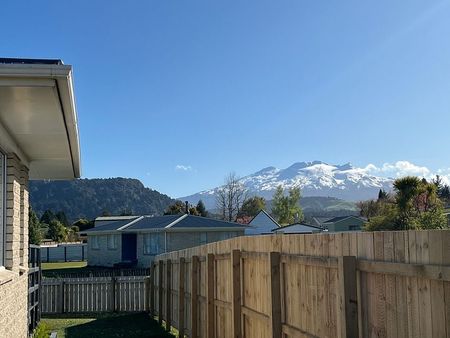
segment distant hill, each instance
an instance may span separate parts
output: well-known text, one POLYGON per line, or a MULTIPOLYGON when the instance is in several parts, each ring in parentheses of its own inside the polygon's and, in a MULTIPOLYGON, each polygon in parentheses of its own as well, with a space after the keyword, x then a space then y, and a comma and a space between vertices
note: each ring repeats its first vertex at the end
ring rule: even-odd
POLYGON ((70 221, 74 221, 80 218, 85 218, 92 219, 103 214, 104 212, 114 215, 118 215, 124 212, 130 212, 137 215, 146 214, 162 215, 164 211, 174 200, 168 196, 160 193, 158 191, 147 188, 137 179, 123 178, 111 178, 107 179, 84 179, 68 181, 30 181, 30 201, 34 210, 40 215, 47 209, 54 211, 64 211, 70 221))

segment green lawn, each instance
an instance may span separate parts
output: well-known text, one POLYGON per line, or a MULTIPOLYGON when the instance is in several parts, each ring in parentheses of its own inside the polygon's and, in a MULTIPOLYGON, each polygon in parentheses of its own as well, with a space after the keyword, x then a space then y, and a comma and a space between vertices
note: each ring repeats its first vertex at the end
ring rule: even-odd
MULTIPOLYGON (((125 337, 129 338, 148 337, 174 338, 175 337, 165 332, 163 328, 147 314, 143 313, 137 314, 104 314, 100 315, 96 314, 83 316, 79 315, 75 317, 43 318, 41 323, 44 333, 48 334, 53 331, 57 331, 57 337, 75 338, 94 337, 125 337)), ((48 337, 43 334, 42 337, 48 337)))
POLYGON ((66 262, 46 263, 42 263, 42 270, 55 270, 66 269, 79 268, 83 268, 87 266, 87 262, 85 261, 81 261, 83 262, 66 262))

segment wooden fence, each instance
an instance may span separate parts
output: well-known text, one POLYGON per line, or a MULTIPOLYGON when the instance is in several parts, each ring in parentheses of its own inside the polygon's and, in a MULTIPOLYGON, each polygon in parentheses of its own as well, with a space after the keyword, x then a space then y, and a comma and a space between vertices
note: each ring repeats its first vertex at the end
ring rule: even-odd
POLYGON ((149 311, 149 289, 148 284, 150 280, 147 276, 121 276, 117 277, 97 277, 75 278, 47 278, 42 280, 42 287, 41 310, 43 314, 79 313, 100 312, 132 312, 149 311))
POLYGON ((241 237, 157 256, 150 282, 150 310, 162 321, 190 337, 214 338, 223 337, 285 337, 450 337, 450 230, 434 231, 368 232, 302 235, 274 235, 250 237, 241 237))

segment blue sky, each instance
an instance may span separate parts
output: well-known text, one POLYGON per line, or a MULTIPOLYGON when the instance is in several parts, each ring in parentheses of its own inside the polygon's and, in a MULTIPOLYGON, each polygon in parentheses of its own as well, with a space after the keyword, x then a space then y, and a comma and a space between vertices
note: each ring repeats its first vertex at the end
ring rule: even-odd
POLYGON ((219 185, 230 170, 245 175, 267 166, 285 167, 297 161, 321 160, 331 163, 350 162, 363 168, 370 163, 379 168, 396 165, 397 161, 408 161, 431 172, 448 172, 450 160, 446 153, 450 138, 450 1, 260 1, 85 1, 4 2, 0 14, 0 57, 60 58, 73 65, 80 128, 84 177, 133 177, 141 179, 145 185, 176 197, 219 185))

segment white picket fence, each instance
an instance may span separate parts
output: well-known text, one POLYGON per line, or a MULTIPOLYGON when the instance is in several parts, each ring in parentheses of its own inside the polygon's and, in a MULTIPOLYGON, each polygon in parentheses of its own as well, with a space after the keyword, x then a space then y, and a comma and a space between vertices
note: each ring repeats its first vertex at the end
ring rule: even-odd
POLYGON ((102 312, 140 312, 149 310, 149 285, 150 279, 146 276, 118 276, 116 277, 95 277, 73 278, 47 278, 42 280, 42 284, 41 313, 46 314, 77 313, 102 312))

